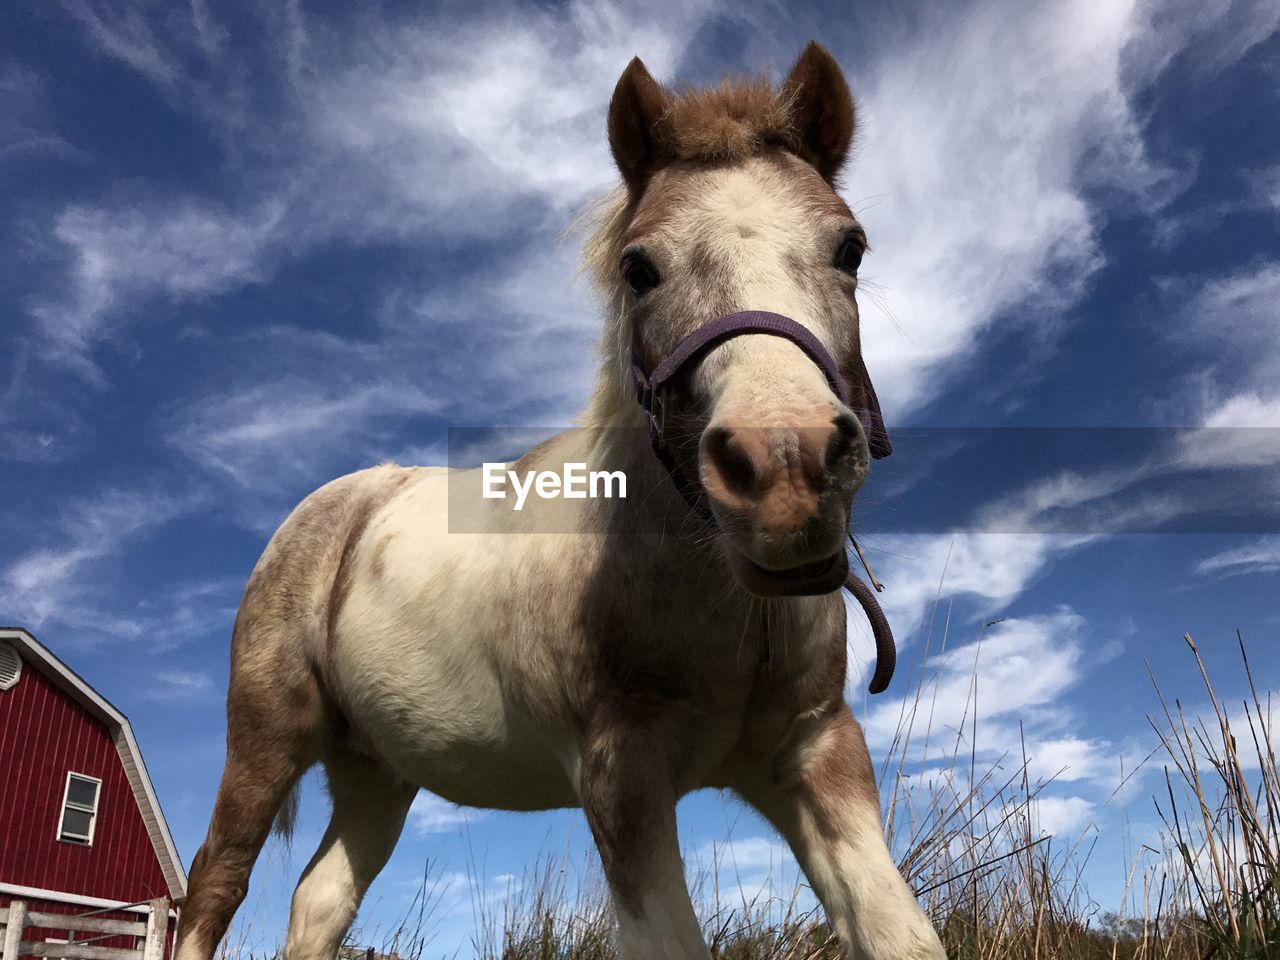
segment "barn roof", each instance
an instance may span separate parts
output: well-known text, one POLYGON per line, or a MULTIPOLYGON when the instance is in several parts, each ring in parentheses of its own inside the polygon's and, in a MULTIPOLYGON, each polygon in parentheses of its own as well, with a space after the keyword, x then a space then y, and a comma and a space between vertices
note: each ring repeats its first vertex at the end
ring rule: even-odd
POLYGON ((179 901, 185 896, 187 878, 128 719, 87 682, 53 654, 25 629, 13 627, 0 627, 0 641, 12 644, 21 655, 25 665, 38 670, 93 716, 99 719, 109 728, 172 898, 179 901))

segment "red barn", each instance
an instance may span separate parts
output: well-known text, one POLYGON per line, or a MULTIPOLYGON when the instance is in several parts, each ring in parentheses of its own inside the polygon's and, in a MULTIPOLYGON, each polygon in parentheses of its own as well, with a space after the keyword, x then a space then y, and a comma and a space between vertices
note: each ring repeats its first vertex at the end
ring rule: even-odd
MULTIPOLYGON (((186 877, 127 718, 24 629, 0 628, 0 922, 7 921, 9 904, 20 900, 28 913, 71 915, 93 914, 97 920, 132 921, 113 928, 132 931, 138 921, 147 921, 149 901, 166 900, 165 954, 172 943, 177 908, 185 894, 186 877)), ((47 920, 20 931, 22 941, 95 940, 94 947, 132 950, 142 946, 140 937, 75 933, 90 928, 88 919, 73 922, 64 930, 47 925, 47 920)))

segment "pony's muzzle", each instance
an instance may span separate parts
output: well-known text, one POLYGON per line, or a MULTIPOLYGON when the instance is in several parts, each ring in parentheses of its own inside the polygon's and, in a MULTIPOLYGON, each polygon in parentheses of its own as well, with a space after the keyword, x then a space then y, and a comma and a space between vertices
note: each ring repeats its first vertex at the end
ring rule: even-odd
POLYGON ((781 537, 820 518, 828 489, 842 478, 861 445, 865 462, 865 443, 858 420, 847 412, 841 412, 825 423, 792 427, 755 427, 727 418, 710 424, 700 440, 701 476, 704 487, 717 505, 735 514, 750 516, 770 537, 781 537))
POLYGON ((824 592, 839 587, 840 565, 833 558, 843 559, 843 539, 852 495, 867 474, 868 450, 863 428, 849 410, 824 406, 824 412, 796 418, 796 424, 759 427, 729 415, 715 419, 702 434, 699 445, 701 482, 732 550, 730 560, 742 583, 754 592, 768 593, 768 580, 777 579, 778 592, 824 592))

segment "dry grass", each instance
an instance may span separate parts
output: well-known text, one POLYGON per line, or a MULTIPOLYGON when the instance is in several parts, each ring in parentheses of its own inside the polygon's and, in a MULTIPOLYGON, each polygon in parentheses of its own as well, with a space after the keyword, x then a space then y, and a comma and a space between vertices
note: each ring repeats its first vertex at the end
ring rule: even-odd
MULTIPOLYGON (((1273 704, 1255 687, 1244 640, 1238 640, 1250 696, 1230 707, 1220 702, 1195 643, 1187 636, 1188 664, 1203 681, 1206 707, 1193 709, 1165 698, 1154 681, 1152 724, 1159 745, 1146 764, 1160 769, 1157 811, 1165 826, 1162 837, 1139 848, 1126 882, 1126 915, 1105 912, 1090 897, 1083 880, 1093 833, 1066 840, 1042 835, 1036 824, 1036 800, 1048 784, 1030 780, 1024 743, 1012 745, 1011 756, 982 768, 972 749, 978 691, 976 668, 964 730, 935 730, 931 717, 938 676, 918 675, 880 774, 887 837, 905 875, 934 919, 952 960, 1257 960, 1280 957, 1280 785, 1274 751, 1273 704), (910 774, 925 756, 939 773, 923 783, 910 774)), ((497 906, 475 897, 477 927, 472 954, 484 960, 615 960, 608 898, 600 878, 553 859, 543 860, 497 906)), ((789 897, 723 901, 721 865, 713 864, 690 881, 696 903, 703 904, 704 929, 714 956, 726 960, 837 960, 842 956, 807 888, 798 885, 789 897)), ((352 943, 375 943, 376 952, 413 960, 437 955, 425 930, 435 896, 428 876, 418 899, 398 927, 382 937, 352 935, 352 943)))
POLYGON ((1185 636, 1208 696, 1210 711, 1191 715, 1177 699, 1171 707, 1161 696, 1162 717, 1152 722, 1168 760, 1164 769, 1167 803, 1157 803, 1172 844, 1175 863, 1166 871, 1175 883, 1157 902, 1157 911, 1169 904, 1178 916, 1189 918, 1187 935, 1206 948, 1201 954, 1240 960, 1280 955, 1280 787, 1273 738, 1273 704, 1257 690, 1243 637, 1237 635, 1250 693, 1234 717, 1216 694, 1200 653, 1190 635, 1185 636))

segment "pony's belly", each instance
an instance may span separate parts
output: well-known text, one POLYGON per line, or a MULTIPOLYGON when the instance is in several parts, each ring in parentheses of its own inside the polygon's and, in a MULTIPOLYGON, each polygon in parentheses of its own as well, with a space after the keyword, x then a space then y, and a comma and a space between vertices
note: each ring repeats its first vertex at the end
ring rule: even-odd
POLYGON ((568 770, 572 766, 571 751, 564 743, 553 743, 544 730, 504 697, 500 682, 472 642, 470 651, 454 639, 433 635, 429 627, 405 643, 392 638, 352 637, 338 642, 334 657, 345 680, 347 711, 354 728, 400 776, 451 801, 465 805, 520 810, 575 806, 577 801, 568 770))
POLYGON ((577 806, 578 799, 563 765, 551 751, 539 750, 534 745, 508 741, 504 743, 485 743, 460 741, 440 742, 437 729, 423 729, 423 741, 397 742, 378 752, 394 754, 387 759, 401 777, 426 789, 451 802, 466 806, 523 811, 541 810, 577 806), (430 740, 431 747, 420 746, 430 740))
POLYGON ((539 538, 449 533, 447 474, 432 472, 407 488, 398 502, 372 519, 353 557, 351 579, 333 639, 333 676, 354 726, 401 776, 459 804, 521 810, 577 805, 571 770, 576 769, 576 748, 569 734, 556 670, 522 671, 534 648, 544 648, 555 631, 512 612, 510 600, 515 573, 531 564, 523 552, 539 548, 539 538))

